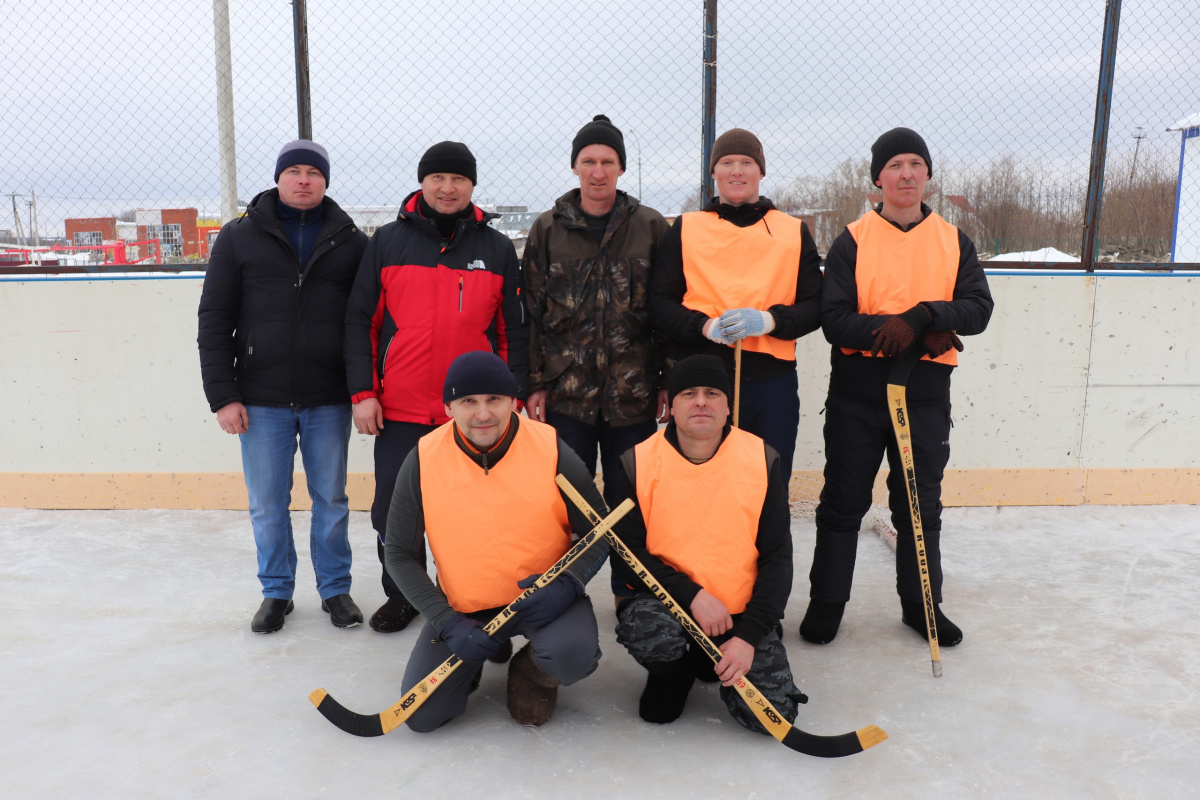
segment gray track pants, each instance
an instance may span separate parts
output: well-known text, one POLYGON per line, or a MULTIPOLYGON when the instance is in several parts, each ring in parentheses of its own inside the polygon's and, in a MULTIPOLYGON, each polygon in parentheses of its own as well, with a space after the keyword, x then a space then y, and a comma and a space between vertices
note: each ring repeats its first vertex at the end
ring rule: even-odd
MULTIPOLYGON (((586 596, 578 599, 558 618, 543 628, 524 628, 519 619, 505 627, 505 633, 511 626, 513 635, 523 635, 532 643, 535 666, 557 678, 565 685, 576 683, 589 675, 596 669, 601 653, 598 643, 597 623, 590 599, 586 596)), ((465 662, 453 672, 405 723, 411 730, 424 733, 432 731, 465 712, 468 697, 478 686, 484 662, 465 662)), ((402 693, 406 693, 453 654, 427 621, 423 626, 409 659, 402 682, 402 693)))

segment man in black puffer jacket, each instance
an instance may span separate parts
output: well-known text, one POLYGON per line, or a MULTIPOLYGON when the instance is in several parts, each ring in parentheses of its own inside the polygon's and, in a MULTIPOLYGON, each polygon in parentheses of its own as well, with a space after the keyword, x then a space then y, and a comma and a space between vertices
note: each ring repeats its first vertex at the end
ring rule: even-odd
POLYGON ((275 167, 276 188, 255 196, 242 217, 225 225, 214 243, 200 301, 198 341, 205 395, 223 431, 240 435, 242 458, 264 599, 250 626, 255 633, 279 631, 292 607, 297 561, 289 514, 295 451, 299 444, 312 503, 312 559, 323 607, 337 628, 360 625, 363 616, 349 595, 351 556, 348 538, 348 500, 345 492, 351 412, 342 347, 346 302, 368 239, 341 208, 325 195, 330 171, 326 150, 312 141, 298 140, 282 147, 275 167))

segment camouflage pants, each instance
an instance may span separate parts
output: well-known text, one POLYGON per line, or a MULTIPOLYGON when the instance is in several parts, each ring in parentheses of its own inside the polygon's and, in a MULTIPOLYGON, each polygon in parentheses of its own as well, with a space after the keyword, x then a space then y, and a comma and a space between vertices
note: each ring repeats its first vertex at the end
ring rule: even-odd
MULTIPOLYGON (((618 609, 617 641, 626 648, 635 661, 644 666, 673 662, 685 658, 689 647, 698 648, 681 625, 658 599, 644 591, 618 609)), ((799 703, 806 699, 794 684, 785 648, 773 629, 759 642, 751 668, 745 677, 790 723, 795 720, 799 703)), ((721 686, 719 690, 722 699, 734 720, 747 729, 762 733, 767 733, 734 688, 721 686)))

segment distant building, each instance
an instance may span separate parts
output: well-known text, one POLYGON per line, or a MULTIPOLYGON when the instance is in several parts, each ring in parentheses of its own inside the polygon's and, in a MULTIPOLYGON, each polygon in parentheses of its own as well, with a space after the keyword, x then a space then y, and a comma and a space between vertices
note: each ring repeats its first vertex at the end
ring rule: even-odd
POLYGON ((198 214, 195 208, 185 209, 140 209, 135 212, 138 240, 158 239, 161 243, 163 257, 201 257, 201 246, 197 225, 198 214))
POLYGON ((113 217, 101 218, 69 218, 64 221, 67 241, 72 245, 81 247, 98 246, 106 242, 112 242, 118 240, 117 219, 113 217))

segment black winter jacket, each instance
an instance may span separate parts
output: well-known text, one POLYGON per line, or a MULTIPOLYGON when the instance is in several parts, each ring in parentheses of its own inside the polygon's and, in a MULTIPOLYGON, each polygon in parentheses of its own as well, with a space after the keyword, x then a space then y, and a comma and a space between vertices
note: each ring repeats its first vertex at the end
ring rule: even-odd
POLYGON ((323 201, 323 224, 307 264, 302 264, 277 219, 278 189, 272 189, 254 197, 243 216, 223 226, 213 246, 199 305, 198 342, 205 395, 213 412, 232 402, 256 405, 305 407, 349 402, 342 348, 347 299, 368 239, 345 212, 327 196, 323 201))
MULTIPOLYGON (((841 353, 840 347, 870 350, 877 331, 888 318, 859 313, 856 274, 858 246, 852 234, 845 228, 831 246, 826 261, 821 302, 821 323, 826 340, 832 345, 829 396, 881 405, 887 405, 887 381, 893 359, 841 353)), ((979 261, 974 243, 960 229, 958 236, 960 260, 952 301, 924 301, 932 316, 928 331, 954 331, 960 336, 978 335, 986 329, 994 306, 984 269, 979 261)), ((908 406, 949 402, 952 366, 930 361, 919 361, 907 381, 906 400, 908 406)), ((906 227, 895 225, 903 230, 912 230, 933 212, 922 203, 923 219, 906 227)), ((882 212, 881 204, 874 211, 882 212)))

